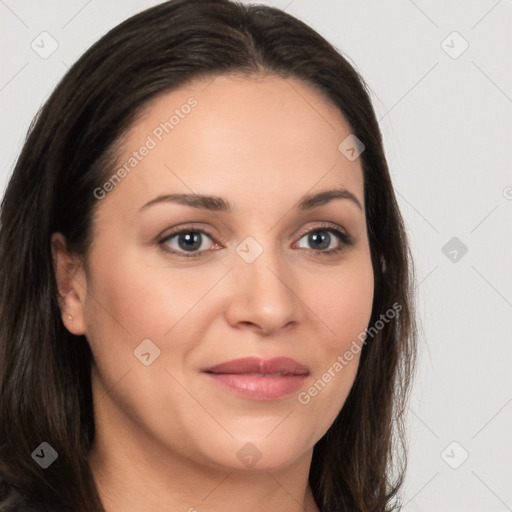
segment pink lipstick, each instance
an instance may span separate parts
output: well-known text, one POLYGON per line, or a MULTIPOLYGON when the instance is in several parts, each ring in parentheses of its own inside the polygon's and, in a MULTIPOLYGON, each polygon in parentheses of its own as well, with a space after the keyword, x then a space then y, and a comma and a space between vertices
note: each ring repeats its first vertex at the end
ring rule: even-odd
POLYGON ((285 357, 279 357, 267 359, 255 357, 248 357, 229 361, 201 370, 219 386, 225 390, 245 398, 256 400, 276 400, 295 392, 302 387, 305 380, 310 373, 309 368, 292 359, 285 357))

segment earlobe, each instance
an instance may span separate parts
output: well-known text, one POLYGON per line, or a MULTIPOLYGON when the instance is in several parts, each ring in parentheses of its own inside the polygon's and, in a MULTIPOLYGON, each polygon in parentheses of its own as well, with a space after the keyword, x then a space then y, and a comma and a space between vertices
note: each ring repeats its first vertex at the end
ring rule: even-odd
POLYGON ((79 258, 68 251, 65 237, 60 233, 53 233, 51 240, 51 245, 53 260, 53 264, 58 293, 58 300, 61 312, 62 320, 67 330, 73 334, 78 335, 82 335, 86 332, 85 325, 84 310, 86 294, 86 284, 82 264, 79 258))

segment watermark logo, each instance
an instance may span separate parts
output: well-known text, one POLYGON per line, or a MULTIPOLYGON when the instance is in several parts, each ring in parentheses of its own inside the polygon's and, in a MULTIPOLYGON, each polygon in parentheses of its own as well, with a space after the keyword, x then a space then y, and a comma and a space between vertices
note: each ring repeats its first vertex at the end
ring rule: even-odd
POLYGON ((457 59, 469 48, 469 44, 465 38, 457 31, 452 31, 441 43, 441 48, 453 59, 457 59))
POLYGON ((58 49, 59 45, 56 39, 52 35, 45 31, 42 31, 31 43, 31 47, 34 52, 38 54, 41 59, 47 59, 58 49))
POLYGON ((46 442, 42 442, 32 453, 31 455, 34 461, 40 466, 44 469, 48 468, 58 457, 58 453, 50 444, 46 442))
POLYGON ((150 366, 160 355, 161 352, 157 345, 153 343, 151 339, 144 339, 134 350, 134 354, 141 363, 146 366, 150 366))
POLYGON ((361 155, 365 149, 364 143, 357 137, 353 134, 351 134, 347 137, 339 144, 338 149, 349 161, 353 161, 357 159, 361 155))
POLYGON ((442 253, 453 263, 457 263, 468 253, 468 248, 460 239, 456 237, 452 237, 441 249, 442 253))
POLYGON ((260 450, 252 443, 248 442, 237 452, 237 456, 242 463, 247 467, 252 467, 262 458, 262 454, 260 450))
POLYGON ((253 237, 249 236, 244 239, 236 248, 237 254, 249 264, 254 262, 263 252, 263 248, 253 237))
POLYGON ((469 455, 467 451, 461 444, 456 441, 452 441, 441 453, 441 457, 447 465, 448 465, 453 469, 457 469, 468 459, 469 455))

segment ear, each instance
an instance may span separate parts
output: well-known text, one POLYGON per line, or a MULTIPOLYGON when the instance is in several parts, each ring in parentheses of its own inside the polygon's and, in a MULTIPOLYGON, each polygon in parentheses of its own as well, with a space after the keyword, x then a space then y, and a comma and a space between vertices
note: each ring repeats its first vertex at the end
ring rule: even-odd
POLYGON ((84 308, 87 295, 87 286, 84 269, 81 260, 75 255, 68 252, 65 236, 60 233, 53 233, 51 240, 51 244, 53 260, 53 264, 58 290, 59 305, 61 310, 62 321, 69 332, 76 335, 80 335, 85 334, 84 308))

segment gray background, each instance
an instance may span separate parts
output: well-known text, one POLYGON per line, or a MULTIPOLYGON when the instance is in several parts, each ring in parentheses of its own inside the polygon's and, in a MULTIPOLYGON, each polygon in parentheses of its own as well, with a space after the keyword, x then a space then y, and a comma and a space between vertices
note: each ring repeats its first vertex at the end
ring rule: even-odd
MULTIPOLYGON (((510 170, 512 147, 512 4, 511 0, 445 1, 398 0, 394 1, 275 0, 263 2, 286 10, 312 26, 350 58, 370 86, 383 133, 388 160, 416 262, 421 354, 410 410, 410 467, 403 497, 406 511, 496 512, 512 509, 512 375, 511 369, 512 241, 510 226, 512 203, 512 177, 510 170)), ((71 64, 106 31, 134 13, 161 2, 97 0, 48 1, 0 0, 1 73, 0 78, 0 188, 3 192, 31 120, 71 64), (49 56, 43 54, 57 44, 56 50, 49 56)))

